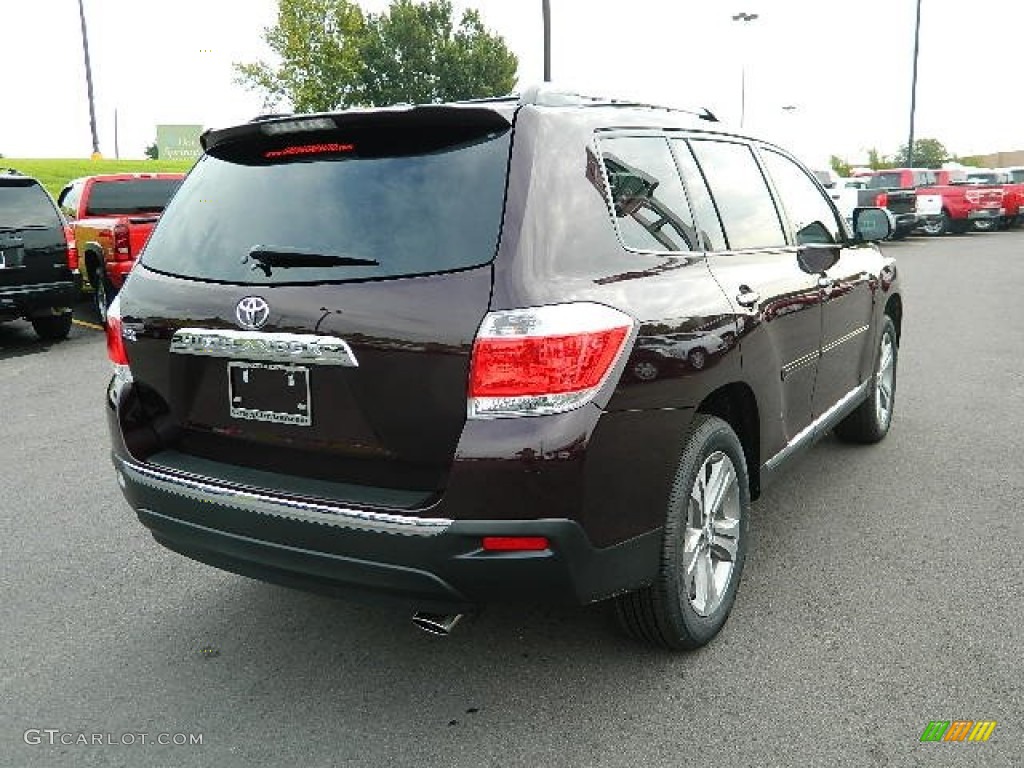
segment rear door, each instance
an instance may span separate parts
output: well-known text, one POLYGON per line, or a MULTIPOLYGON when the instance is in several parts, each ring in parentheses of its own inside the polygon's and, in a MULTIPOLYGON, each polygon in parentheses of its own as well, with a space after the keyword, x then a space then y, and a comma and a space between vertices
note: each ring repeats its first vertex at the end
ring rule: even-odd
POLYGON ((783 224, 752 148, 740 140, 695 138, 688 141, 674 140, 677 156, 700 229, 709 242, 708 265, 734 307, 744 367, 765 414, 766 434, 761 435, 764 458, 774 455, 812 422, 812 399, 818 359, 821 328, 821 310, 817 277, 800 269, 796 247, 788 243, 783 224))
POLYGON ((54 282, 67 279, 67 245, 62 222, 51 198, 38 182, 30 178, 7 177, 0 180, 0 288, 54 282))
POLYGON ((442 487, 466 418, 469 360, 473 339, 490 301, 491 273, 502 217, 512 127, 505 117, 486 109, 423 108, 243 127, 207 151, 165 212, 120 299, 133 377, 169 410, 171 425, 162 449, 273 472, 372 486, 428 490, 442 487))

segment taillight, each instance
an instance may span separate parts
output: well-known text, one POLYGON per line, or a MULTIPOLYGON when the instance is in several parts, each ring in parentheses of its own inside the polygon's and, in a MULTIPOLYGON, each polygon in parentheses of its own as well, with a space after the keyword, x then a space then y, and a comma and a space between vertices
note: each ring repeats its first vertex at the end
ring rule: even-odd
POLYGON ((113 229, 113 243, 115 253, 118 259, 123 259, 130 258, 130 249, 129 228, 124 222, 118 222, 113 229))
POLYGON ((119 298, 115 297, 109 306, 105 322, 106 341, 108 358, 115 367, 123 366, 127 367, 129 363, 124 342, 122 321, 119 308, 119 298))
POLYGON ((888 197, 887 193, 883 192, 877 195, 875 201, 876 207, 884 208, 888 206, 888 197))
POLYGON ((64 230, 67 247, 67 264, 69 269, 73 271, 78 270, 79 266, 79 261, 76 242, 73 227, 70 225, 65 225, 64 230))
POLYGON ((484 551, 504 552, 527 551, 543 551, 550 547, 549 541, 546 537, 532 536, 492 536, 482 538, 482 547, 484 551))
POLYGON ((468 413, 470 418, 487 418, 546 415, 575 409, 590 401, 601 387, 626 344, 634 323, 629 315, 604 305, 588 303, 567 304, 490 312, 484 318, 474 343, 470 373, 468 413))

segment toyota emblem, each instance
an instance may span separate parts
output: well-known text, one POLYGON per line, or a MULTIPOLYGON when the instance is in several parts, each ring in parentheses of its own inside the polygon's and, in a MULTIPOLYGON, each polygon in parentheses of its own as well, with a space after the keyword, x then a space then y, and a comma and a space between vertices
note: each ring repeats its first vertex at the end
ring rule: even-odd
POLYGON ((260 328, 267 322, 270 312, 269 304, 262 297, 250 296, 240 300, 236 307, 236 317, 239 325, 243 328, 249 330, 256 330, 260 328))

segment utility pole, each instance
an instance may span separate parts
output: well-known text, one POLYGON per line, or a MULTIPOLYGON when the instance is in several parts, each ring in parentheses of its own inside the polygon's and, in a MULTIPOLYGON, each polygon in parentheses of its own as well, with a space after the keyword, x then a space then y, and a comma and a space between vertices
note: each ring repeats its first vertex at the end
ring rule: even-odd
MULTIPOLYGON (((741 67, 741 107, 740 128, 743 129, 745 118, 745 89, 746 52, 744 49, 741 67)), ((732 16, 732 21, 742 22, 746 23, 755 21, 759 16, 757 13, 753 14, 741 12, 732 16)))
POLYGON ((100 155, 96 123, 93 86, 86 25, 83 0, 78 0, 80 12, 82 39, 90 117, 90 123, 93 153, 93 159, 99 159, 100 155))
POLYGON ((913 61, 912 87, 910 117, 910 122, 907 155, 907 167, 913 167, 915 130, 916 97, 918 74, 919 43, 920 31, 921 9, 921 0, 917 0, 916 7, 915 35, 913 61))
POLYGON ((544 59, 544 72, 543 76, 544 82, 551 82, 551 33, 550 10, 550 0, 542 0, 544 59))

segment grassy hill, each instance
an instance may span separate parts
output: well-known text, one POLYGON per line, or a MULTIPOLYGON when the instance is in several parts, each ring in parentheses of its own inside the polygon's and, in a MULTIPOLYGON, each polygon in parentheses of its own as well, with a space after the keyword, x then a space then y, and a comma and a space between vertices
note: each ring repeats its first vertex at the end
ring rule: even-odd
POLYGON ((66 183, 70 180, 84 176, 112 173, 127 173, 184 172, 190 169, 193 163, 188 161, 140 160, 126 160, 104 159, 100 160, 80 159, 13 159, 0 157, 0 168, 13 168, 38 179, 55 198, 66 183))

